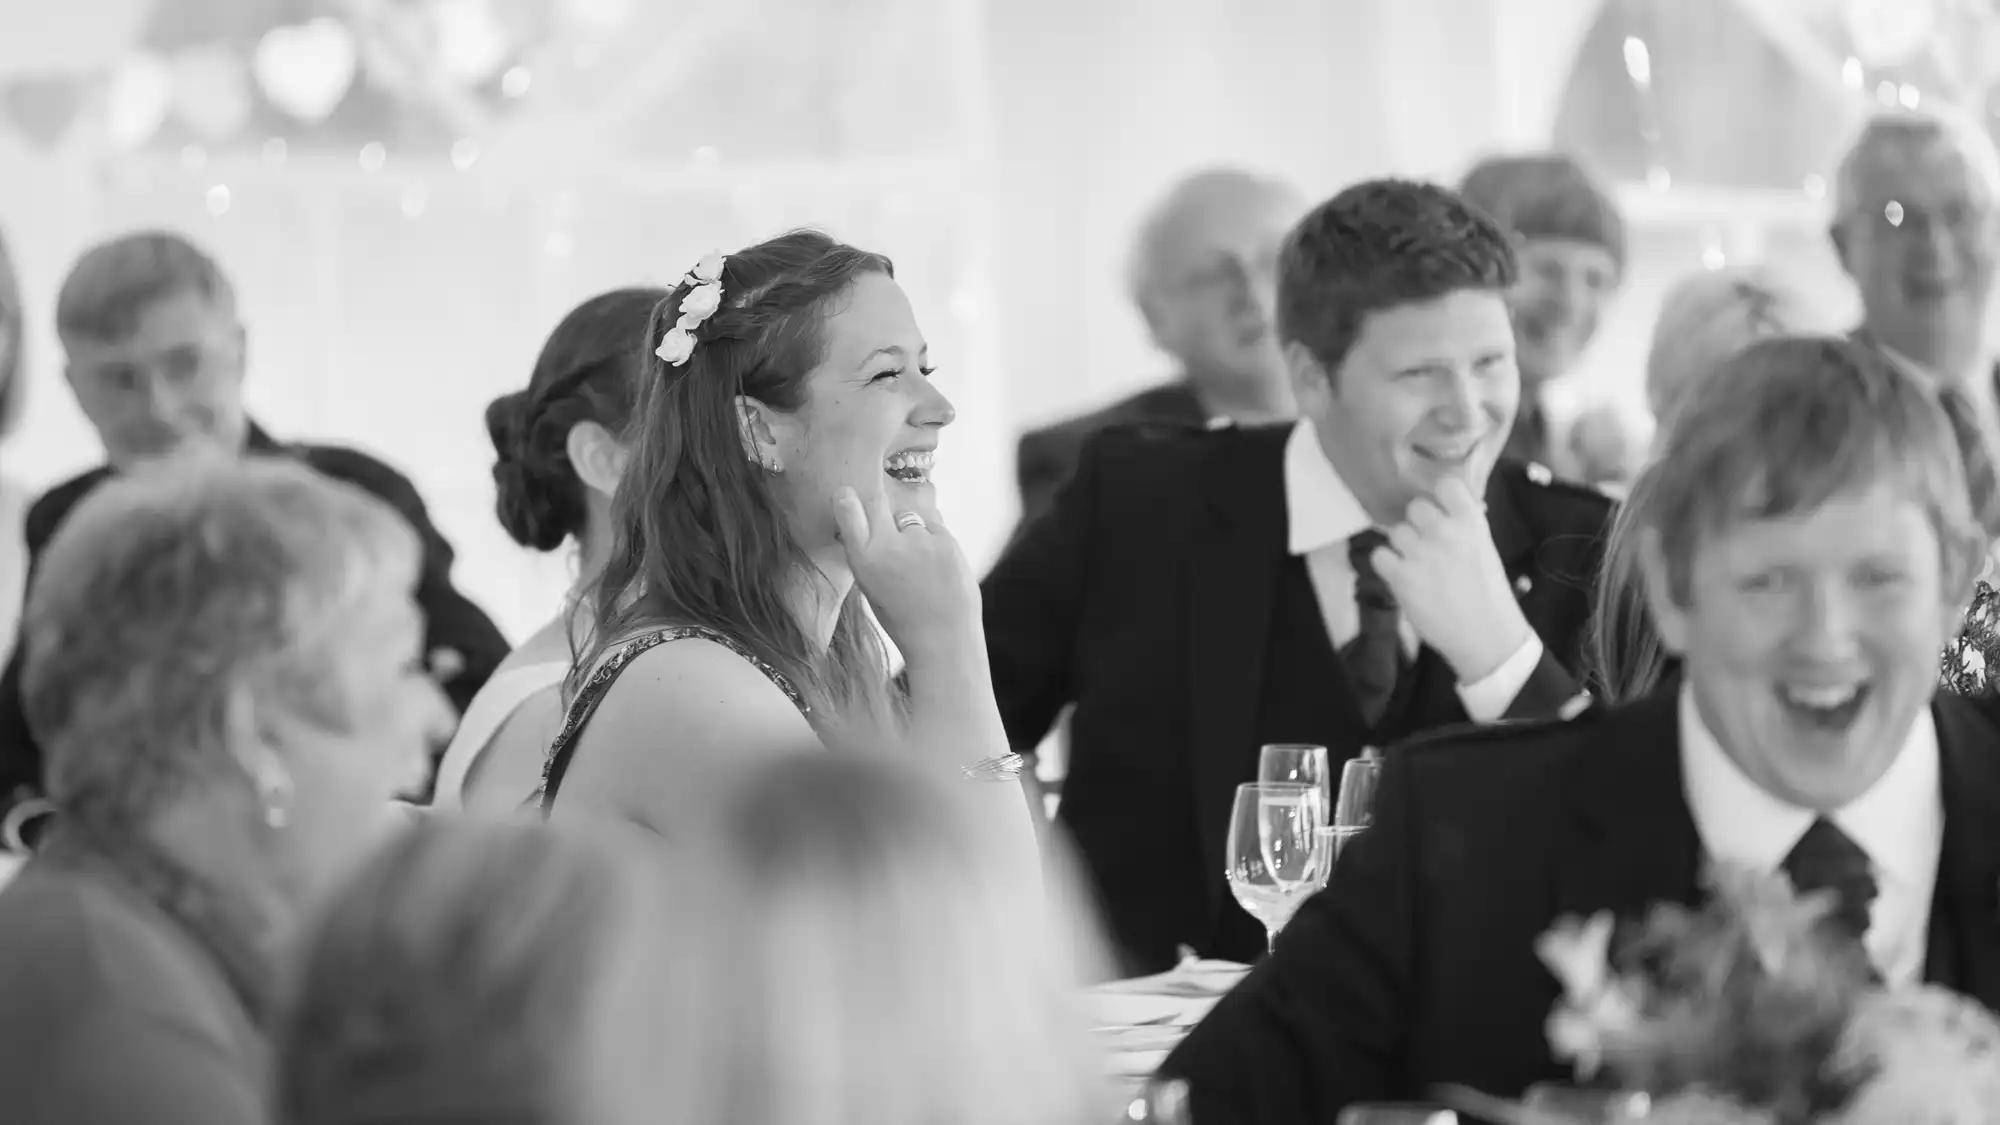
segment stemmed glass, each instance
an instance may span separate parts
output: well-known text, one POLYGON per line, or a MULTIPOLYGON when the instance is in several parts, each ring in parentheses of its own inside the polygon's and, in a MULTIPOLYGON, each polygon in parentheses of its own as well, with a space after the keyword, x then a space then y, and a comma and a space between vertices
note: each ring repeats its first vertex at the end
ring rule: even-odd
POLYGON ((1360 757, 1348 761, 1343 765, 1338 793, 1334 803, 1329 831, 1332 836, 1336 857, 1347 841, 1357 836, 1372 823, 1372 809, 1382 761, 1379 751, 1369 747, 1360 757))
POLYGON ((1323 809, 1333 809, 1334 798, 1327 747, 1321 745, 1294 743, 1265 744, 1260 750, 1258 781, 1264 783, 1291 783, 1315 786, 1321 791, 1323 809))
POLYGON ((1324 874, 1332 859, 1320 828, 1326 816, 1318 787, 1294 783, 1251 783, 1238 786, 1230 822, 1226 859, 1226 878, 1239 905, 1265 925, 1268 951, 1299 905, 1324 885, 1324 874))
POLYGON ((1342 1110, 1337 1120, 1338 1125, 1458 1125, 1459 1117, 1453 1110, 1439 1107, 1415 1104, 1366 1103, 1351 1105, 1342 1110))

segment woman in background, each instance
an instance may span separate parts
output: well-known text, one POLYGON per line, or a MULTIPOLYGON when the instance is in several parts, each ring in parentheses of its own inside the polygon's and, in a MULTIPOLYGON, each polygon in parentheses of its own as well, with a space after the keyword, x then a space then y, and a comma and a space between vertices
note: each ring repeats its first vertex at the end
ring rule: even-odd
POLYGON ((1774 269, 1758 266, 1698 271, 1675 284, 1662 300, 1647 356, 1644 377, 1646 399, 1657 426, 1664 426, 1672 412, 1704 375, 1717 369, 1728 358, 1759 339, 1780 335, 1835 331, 1833 319, 1774 269))
POLYGON ((57 809, 51 834, 0 896, 0 1118, 12 1125, 115 1125, 143 1121, 259 1125, 267 1120, 267 1022, 276 973, 305 909, 400 822, 390 798, 427 773, 430 747, 450 729, 452 709, 423 664, 424 623, 414 599, 422 549, 408 522, 384 502, 287 459, 200 460, 109 480, 76 507, 48 547, 23 630, 23 706, 47 753, 47 794, 57 809))
POLYGON ((666 907, 668 871, 657 847, 640 838, 526 824, 429 817, 402 835, 333 896, 305 943, 298 976, 278 1030, 277 1106, 286 1125, 464 1125, 475 1122, 515 1125, 647 1125, 676 1119, 662 1115, 659 1058, 667 1049, 662 1024, 676 1001, 662 989, 667 966, 681 958, 666 907))
POLYGON ((969 815, 974 791, 899 763, 863 754, 840 756, 812 753, 767 762, 719 800, 715 831, 690 842, 691 893, 682 900, 686 942, 673 950, 672 1020, 663 1051, 659 1121, 688 1125, 1081 1125, 1112 1120, 1119 1108, 1080 1004, 1081 981, 1096 978, 1102 951, 1067 879, 1049 879, 1059 897, 1044 897, 1041 882, 996 854, 969 815))
POLYGON ((1568 437, 1571 462, 1582 480, 1622 495, 1646 463, 1648 438, 1657 440, 1659 427, 1701 377, 1748 344, 1771 335, 1834 330, 1834 321, 1776 271, 1762 266, 1697 271, 1668 289, 1657 316, 1644 368, 1644 393, 1651 418, 1644 421, 1619 404, 1600 403, 1581 413, 1568 437))
MULTIPOLYGON (((28 559, 25 537, 25 518, 32 495, 9 478, 0 464, 0 664, 5 662, 16 639, 27 577, 28 559)), ((23 354, 25 319, 18 275, 4 238, 0 238, 0 443, 10 434, 19 421, 25 394, 26 374, 23 354)))
POLYGON ((589 629, 588 609, 579 596, 598 578, 611 547, 610 503, 627 456, 619 436, 632 415, 638 382, 647 368, 646 332, 654 307, 668 294, 662 289, 630 288, 593 296, 565 316, 544 343, 526 389, 498 397, 486 410, 486 424, 494 446, 497 519, 517 543, 545 552, 575 543, 578 576, 559 613, 511 653, 472 700, 440 764, 433 802, 440 807, 511 813, 527 802, 539 783, 545 752, 563 720, 562 684, 589 629))

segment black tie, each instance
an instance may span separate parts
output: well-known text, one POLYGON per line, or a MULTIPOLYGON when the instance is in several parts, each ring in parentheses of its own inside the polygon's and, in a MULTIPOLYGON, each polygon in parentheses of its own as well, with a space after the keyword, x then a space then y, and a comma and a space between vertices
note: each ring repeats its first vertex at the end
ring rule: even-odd
POLYGON ((1835 907, 1829 918, 1846 937, 1858 940, 1868 931, 1871 906, 1879 891, 1868 856, 1860 846, 1826 818, 1817 819, 1784 860, 1783 869, 1800 894, 1824 890, 1835 892, 1835 907))
POLYGON ((1355 576, 1355 596, 1358 612, 1358 633, 1340 652, 1363 716, 1372 727, 1380 722, 1395 691, 1404 660, 1399 625, 1399 607, 1392 591, 1373 565, 1372 553, 1387 543, 1384 533, 1371 529, 1353 536, 1349 541, 1349 557, 1355 576))

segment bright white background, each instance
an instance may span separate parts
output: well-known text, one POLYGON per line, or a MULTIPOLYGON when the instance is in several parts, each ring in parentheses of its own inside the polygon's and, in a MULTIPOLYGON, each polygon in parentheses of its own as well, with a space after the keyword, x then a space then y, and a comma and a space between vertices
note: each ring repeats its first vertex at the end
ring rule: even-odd
MULTIPOLYGON (((1680 54, 1652 59, 1656 93, 1670 99, 1704 81, 1701 37, 1776 36, 1819 92, 1784 103, 1822 162, 1868 93, 1841 103, 1841 53, 1805 48, 1786 4, 1722 0, 761 0, 705 5, 648 0, 624 37, 627 61, 537 77, 531 112, 478 143, 480 157, 461 171, 443 147, 388 152, 380 170, 364 170, 353 149, 288 156, 111 156, 83 132, 50 151, 0 134, 0 225, 16 250, 31 320, 29 416, 3 453, 8 473, 37 487, 97 461, 98 447, 63 389, 49 311, 62 271, 86 243, 140 223, 181 228, 212 249, 237 279, 251 335, 254 412, 280 435, 345 441, 373 451, 413 476, 461 554, 459 581, 515 634, 545 620, 566 580, 566 561, 518 550, 494 524, 482 408, 495 395, 523 384, 542 336, 575 301, 610 286, 674 278, 701 254, 809 223, 896 258, 960 411, 941 468, 946 508, 979 566, 990 560, 1014 520, 1011 450, 1018 432, 1168 375, 1119 290, 1120 265, 1136 215, 1176 175, 1209 163, 1238 163, 1284 174, 1318 196, 1358 177, 1390 173, 1451 180, 1484 152, 1549 144, 1562 118, 1583 148, 1621 130, 1564 101, 1588 39, 1610 84, 1628 81, 1616 44, 1665 18, 1707 19, 1659 31, 1680 54)), ((1608 153, 1636 227, 1630 288, 1571 398, 1630 397, 1659 290, 1688 269, 1767 254, 1788 263, 1834 303, 1848 299, 1822 247, 1820 203, 1800 179, 1649 187, 1627 153, 1608 153)), ((1641 164, 1668 166, 1738 142, 1712 112, 1710 131, 1649 144, 1641 164)), ((33 5, 32 19, 83 20, 115 0, 33 5)), ((1604 100, 1586 83, 1570 100, 1604 100)))

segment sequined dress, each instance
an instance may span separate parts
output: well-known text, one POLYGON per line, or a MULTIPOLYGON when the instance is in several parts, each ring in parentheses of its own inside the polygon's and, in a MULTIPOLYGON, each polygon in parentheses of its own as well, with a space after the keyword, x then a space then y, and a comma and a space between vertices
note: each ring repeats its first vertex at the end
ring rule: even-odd
POLYGON ((660 629, 627 641, 599 666, 581 686, 568 707, 564 724, 547 751, 540 787, 528 802, 546 817, 573 756, 579 736, 613 682, 634 658, 660 644, 686 639, 702 639, 718 644, 750 662, 783 693, 802 714, 810 716, 811 710, 801 691, 783 674, 738 641, 713 629, 699 626, 677 626, 660 629))
POLYGON ((1973 600, 1966 614, 1959 637, 1946 647, 1941 663, 1940 682, 1942 687, 1962 695, 1983 696, 1995 694, 1995 676, 2000 673, 2000 591, 1983 579, 1978 582, 1973 600))

